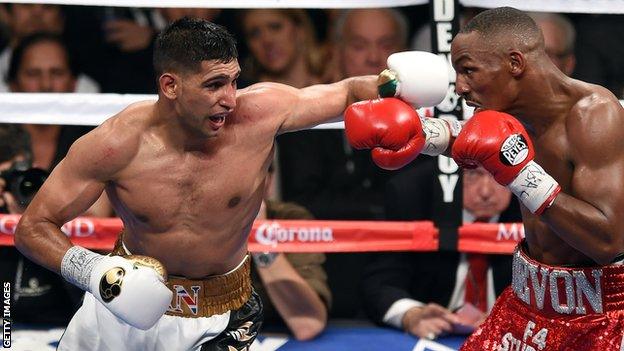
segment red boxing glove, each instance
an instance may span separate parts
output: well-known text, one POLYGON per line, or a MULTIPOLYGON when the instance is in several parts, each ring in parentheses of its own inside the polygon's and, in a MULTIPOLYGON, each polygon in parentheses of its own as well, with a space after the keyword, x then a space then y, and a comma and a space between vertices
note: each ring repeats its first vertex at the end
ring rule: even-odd
POLYGON ((416 111, 408 104, 396 98, 385 98, 381 99, 363 101, 352 104, 345 111, 344 118, 346 135, 349 142, 355 149, 372 149, 372 159, 379 167, 389 170, 396 170, 406 165, 415 159, 423 149, 425 142, 425 135, 423 131, 420 118, 416 111))
POLYGON ((464 125, 452 148, 452 157, 461 167, 470 168, 481 166, 491 173, 497 182, 508 187, 532 213, 541 214, 546 208, 550 206, 561 189, 558 183, 537 164, 533 161, 535 154, 534 148, 528 134, 520 122, 510 115, 500 112, 485 110, 477 113, 464 125))
POLYGON ((530 139, 522 124, 510 115, 493 111, 483 111, 475 114, 463 127, 461 132, 454 142, 452 150, 452 158, 461 166, 467 168, 474 168, 481 165, 493 175, 497 182, 503 185, 509 184, 529 161, 534 159, 534 149, 530 139))

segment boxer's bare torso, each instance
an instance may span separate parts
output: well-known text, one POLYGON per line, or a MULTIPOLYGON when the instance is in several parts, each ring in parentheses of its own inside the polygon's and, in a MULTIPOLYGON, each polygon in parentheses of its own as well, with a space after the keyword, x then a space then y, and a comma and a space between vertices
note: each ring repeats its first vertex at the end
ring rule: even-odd
MULTIPOLYGON (((535 161, 560 183, 563 193, 584 200, 605 211, 612 212, 624 208, 624 188, 618 185, 624 177, 624 133, 619 127, 624 121, 624 113, 615 97, 604 88, 575 80, 569 79, 566 94, 556 94, 557 101, 549 101, 548 105, 541 106, 548 116, 543 120, 553 120, 550 125, 538 126, 539 115, 532 118, 521 113, 516 117, 525 122, 534 144, 536 153, 535 161)), ((547 224, 548 218, 544 221, 523 208, 523 219, 529 252, 531 256, 543 262, 560 265, 593 265, 592 259, 571 245, 565 241, 547 224)), ((600 235, 601 228, 596 228, 596 235, 600 235)))
POLYGON ((105 189, 125 227, 124 241, 130 252, 158 258, 171 273, 196 278, 229 271, 240 263, 246 252, 247 235, 261 203, 267 169, 272 159, 274 138, 279 126, 276 119, 249 112, 245 117, 238 117, 248 111, 247 106, 254 103, 254 94, 243 94, 238 97, 237 112, 229 117, 216 138, 209 138, 194 150, 182 145, 174 145, 167 137, 167 125, 154 116, 154 103, 142 104, 132 107, 117 117, 118 121, 112 121, 113 134, 127 134, 118 146, 125 149, 123 153, 132 153, 127 165, 117 172, 113 180, 108 182, 105 189))
POLYGON ((624 111, 613 94, 604 88, 569 78, 555 68, 543 50, 543 44, 529 41, 523 49, 516 49, 514 45, 522 46, 502 37, 500 43, 484 42, 477 32, 457 34, 452 45, 452 59, 457 75, 457 90, 472 106, 506 112, 520 120, 531 136, 535 149, 535 161, 561 185, 562 190, 552 206, 540 216, 533 215, 523 206, 522 211, 529 254, 539 261, 554 265, 576 265, 607 264, 620 253, 624 252, 624 236, 621 232, 624 218, 617 212, 624 208, 624 190, 620 184, 624 174, 624 111))
POLYGON ((338 118, 351 102, 376 97, 376 76, 350 78, 333 84, 297 89, 276 83, 262 83, 236 91, 236 80, 240 71, 237 60, 224 63, 219 61, 203 61, 197 72, 164 75, 160 77, 161 87, 158 101, 133 104, 75 142, 65 159, 59 163, 24 214, 16 234, 16 245, 30 257, 50 269, 58 271, 64 254, 73 245, 58 228, 64 223, 81 214, 105 191, 125 226, 124 242, 131 253, 154 257, 163 263, 168 273, 193 278, 225 273, 237 267, 247 252, 247 239, 254 219, 260 207, 268 168, 273 158, 274 139, 280 133, 308 128, 338 118))

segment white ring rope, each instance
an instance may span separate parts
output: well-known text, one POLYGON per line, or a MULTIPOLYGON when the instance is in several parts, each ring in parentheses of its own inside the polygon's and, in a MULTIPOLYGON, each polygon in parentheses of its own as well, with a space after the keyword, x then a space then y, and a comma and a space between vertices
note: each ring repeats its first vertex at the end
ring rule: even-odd
MULTIPOLYGON (((106 6, 137 7, 193 7, 216 8, 352 8, 375 7, 394 7, 427 4, 429 0, 310 0, 306 1, 298 0, 13 0, 10 2, 21 3, 39 3, 73 5, 106 6)), ((489 8, 504 6, 510 6, 527 11, 590 13, 599 13, 624 14, 624 0, 504 0, 460 0, 461 4, 465 6, 489 8)), ((446 1, 444 0, 430 0, 433 1, 446 1)))
MULTIPOLYGON (((0 123, 37 124, 51 124, 97 126, 107 119, 119 112, 132 103, 145 100, 156 100, 158 95, 124 94, 93 94, 71 93, 0 93, 0 123)), ((320 129, 344 129, 344 122, 333 122, 314 127, 320 129)))
POLYGON ((580 13, 607 14, 624 14, 624 0, 531 0, 460 0, 463 6, 473 7, 492 8, 502 6, 510 6, 525 11, 548 12, 580 13))
POLYGON ((306 1, 298 0, 19 0, 10 2, 21 3, 39 3, 73 5, 104 6, 131 7, 178 7, 223 8, 359 8, 382 7, 394 7, 427 4, 428 0, 310 0, 306 1))
MULTIPOLYGON (((139 101, 157 99, 157 95, 125 94, 94 94, 72 93, 0 93, 0 123, 41 124, 78 125, 96 126, 122 110, 130 104, 139 101)), ((314 129, 344 129, 344 122, 326 123, 314 129)), ((472 115, 473 108, 463 104, 464 120, 472 115)), ((431 108, 422 108, 418 110, 421 116, 432 116, 431 108)), ((621 103, 624 107, 624 99, 621 103)))

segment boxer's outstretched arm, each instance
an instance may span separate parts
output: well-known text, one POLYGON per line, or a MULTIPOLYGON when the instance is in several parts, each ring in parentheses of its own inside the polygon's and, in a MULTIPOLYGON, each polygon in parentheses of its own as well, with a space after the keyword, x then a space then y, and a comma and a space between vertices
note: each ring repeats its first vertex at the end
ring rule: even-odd
POLYGON ((616 100, 599 102, 587 107, 577 115, 571 116, 567 124, 568 136, 574 164, 574 171, 570 189, 559 194, 550 208, 545 211, 541 218, 545 222, 567 243, 600 264, 610 264, 619 254, 624 253, 624 217, 621 212, 624 207, 624 188, 621 183, 624 178, 624 132, 624 111, 616 100))
POLYGON ((347 107, 354 102, 367 99, 373 99, 377 97, 377 76, 364 76, 350 78, 331 84, 310 86, 302 89, 298 89, 282 86, 276 88, 277 105, 287 112, 281 115, 282 119, 281 126, 278 133, 307 129, 322 123, 339 120, 347 107))
POLYGON ((108 180, 127 162, 131 148, 115 130, 124 130, 112 126, 119 122, 109 121, 77 140, 72 146, 66 156, 53 171, 22 216, 15 233, 15 246, 28 258, 59 274, 63 256, 72 245, 67 236, 59 229, 63 224, 83 213, 100 197, 108 180))

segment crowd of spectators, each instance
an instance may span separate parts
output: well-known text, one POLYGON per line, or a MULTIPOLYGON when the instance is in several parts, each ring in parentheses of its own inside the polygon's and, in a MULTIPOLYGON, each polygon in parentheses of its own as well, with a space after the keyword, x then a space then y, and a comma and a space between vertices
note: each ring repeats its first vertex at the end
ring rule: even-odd
MULTIPOLYGON (((395 52, 412 49, 430 49, 429 10, 427 6, 386 9, 320 10, 284 9, 254 9, 238 10, 166 8, 152 9, 21 4, 1 4, 0 9, 0 92, 156 93, 152 56, 154 36, 171 21, 186 16, 203 18, 223 25, 238 36, 242 71, 239 89, 257 82, 272 81, 299 87, 331 82, 352 76, 377 74, 386 67, 386 57, 395 52)), ((373 322, 399 328, 419 336, 453 331, 457 309, 469 302, 486 314, 499 288, 509 283, 511 269, 508 257, 488 256, 486 270, 494 284, 488 285, 485 304, 466 300, 472 273, 471 257, 453 252, 414 253, 274 255, 256 254, 254 275, 267 303, 267 324, 287 327, 297 339, 311 339, 323 330, 329 318, 365 318, 366 313, 373 322), (291 295, 279 294, 280 289, 289 290, 291 295)), ((362 220, 412 220, 432 218, 430 203, 434 160, 423 156, 400 172, 382 171, 371 162, 369 152, 351 149, 341 130, 305 130, 278 137, 274 177, 258 218, 362 220)), ((544 35, 547 53, 564 74, 608 87, 619 99, 624 97, 624 47, 620 45, 624 29, 622 16, 531 13, 544 35)), ((33 264, 12 248, 2 248, 0 276, 16 285, 14 316, 17 322, 66 323, 79 302, 80 292, 51 273, 33 264), (28 313, 36 303, 39 313, 28 313)), ((10 168, 15 161, 27 161, 30 165, 50 172, 66 153, 72 143, 91 128, 73 126, 0 124, 0 171, 10 168)), ((480 205, 464 201, 464 221, 519 221, 517 205, 507 192, 477 170, 464 174, 465 200, 502 203, 496 212, 481 216, 472 210, 480 205)), ((21 213, 4 181, 0 178, 0 213, 21 213)), ((104 195, 85 215, 106 217, 115 215, 104 195)), ((464 9, 464 19, 477 13, 479 9, 464 9)))

